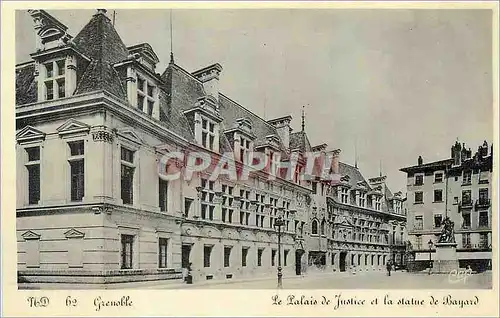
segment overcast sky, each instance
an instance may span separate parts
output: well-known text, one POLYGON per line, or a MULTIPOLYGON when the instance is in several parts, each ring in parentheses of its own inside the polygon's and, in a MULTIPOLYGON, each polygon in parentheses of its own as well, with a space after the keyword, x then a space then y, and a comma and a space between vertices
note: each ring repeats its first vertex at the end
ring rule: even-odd
MULTIPOLYGON (((337 9, 309 10, 241 10, 173 10, 173 44, 176 63, 190 72, 217 62, 224 67, 219 85, 222 92, 266 119, 287 115, 292 115, 294 129, 299 130, 302 105, 306 105, 306 129, 313 145, 327 143, 331 149, 341 149, 341 161, 354 164, 356 143, 359 168, 366 177, 378 176, 380 164, 393 191, 406 191, 405 175, 398 169, 417 163, 417 157, 421 154, 426 162, 450 157, 450 146, 458 138, 475 150, 484 139, 493 142, 492 52, 491 10, 400 10, 390 9, 368 10, 337 9)), ((144 42, 151 44, 161 61, 157 68, 161 74, 170 60, 169 10, 116 10, 116 29, 127 46, 144 42)), ((32 21, 28 13, 21 10, 16 16, 16 62, 27 61, 35 45, 32 21)), ((64 11, 48 10, 69 28, 69 33, 75 36, 91 17, 95 10, 64 11)))

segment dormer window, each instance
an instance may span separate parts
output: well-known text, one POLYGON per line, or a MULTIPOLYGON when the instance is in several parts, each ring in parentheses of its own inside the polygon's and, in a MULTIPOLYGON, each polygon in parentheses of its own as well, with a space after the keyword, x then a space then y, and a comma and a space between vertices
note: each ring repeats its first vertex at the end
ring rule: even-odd
POLYGON ((45 95, 45 100, 51 100, 60 98, 64 98, 66 96, 65 73, 65 59, 53 61, 43 64, 45 71, 44 85, 45 95))
POLYGON ((381 197, 379 196, 375 196, 375 210, 376 210, 380 211, 381 209, 381 197))
POLYGON ((215 150, 215 139, 216 133, 215 128, 215 123, 205 118, 202 118, 202 128, 201 126, 202 134, 202 146, 211 150, 215 150))
POLYGON ((240 155, 239 157, 241 161, 244 161, 244 159, 248 154, 250 152, 251 146, 251 142, 249 139, 242 137, 240 137, 240 155))
POLYGON ((359 192, 359 196, 358 203, 360 207, 365 207, 366 201, 366 194, 362 192, 359 192))
POLYGON ((343 187, 341 189, 341 203, 347 204, 349 201, 349 190, 347 188, 343 187))
POLYGON ((140 111, 145 112, 150 116, 153 116, 154 106, 156 102, 156 97, 155 93, 156 89, 157 89, 155 85, 143 78, 139 76, 137 78, 137 106, 140 111))

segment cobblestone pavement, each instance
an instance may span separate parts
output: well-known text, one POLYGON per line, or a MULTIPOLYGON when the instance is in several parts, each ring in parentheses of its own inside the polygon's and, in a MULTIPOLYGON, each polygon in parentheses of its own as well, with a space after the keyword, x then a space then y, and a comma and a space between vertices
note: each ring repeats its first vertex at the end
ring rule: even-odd
MULTIPOLYGON (((317 275, 298 278, 283 278, 283 288, 288 289, 487 289, 492 288, 492 271, 471 275, 464 278, 445 274, 435 274, 396 272, 389 276, 382 272, 366 273, 358 274, 354 275, 350 274, 343 275, 338 273, 333 273, 330 275, 317 275)), ((232 282, 224 281, 219 283, 215 282, 208 284, 197 284, 181 286, 177 286, 174 288, 217 289, 275 289, 277 285, 276 278, 271 278, 263 280, 232 282)), ((163 286, 157 286, 153 288, 161 289, 163 286)))

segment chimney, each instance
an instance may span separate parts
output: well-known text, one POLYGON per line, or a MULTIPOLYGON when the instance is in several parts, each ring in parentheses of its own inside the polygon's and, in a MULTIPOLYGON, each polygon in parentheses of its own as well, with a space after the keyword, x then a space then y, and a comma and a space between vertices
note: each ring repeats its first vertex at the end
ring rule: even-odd
POLYGON ((290 125, 292 118, 291 116, 284 116, 286 117, 275 118, 277 119, 268 120, 267 122, 275 127, 278 134, 284 145, 286 149, 288 149, 290 145, 290 135, 291 129, 290 125))
POLYGON ((423 160, 422 156, 419 156, 418 159, 418 164, 419 166, 423 164, 423 160))
POLYGON ((219 63, 214 64, 199 70, 192 73, 192 75, 202 82, 206 95, 209 95, 213 97, 218 101, 219 99, 219 76, 222 71, 222 67, 219 63))
POLYGON ((453 165, 458 166, 461 164, 461 148, 462 148, 459 142, 457 141, 454 146, 451 147, 451 151, 452 159, 454 160, 453 165))

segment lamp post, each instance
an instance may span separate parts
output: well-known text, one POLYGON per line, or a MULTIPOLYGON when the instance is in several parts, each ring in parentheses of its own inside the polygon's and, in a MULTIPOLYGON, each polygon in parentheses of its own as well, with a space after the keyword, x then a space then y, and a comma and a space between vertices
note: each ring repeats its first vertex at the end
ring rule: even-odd
POLYGON ((278 233, 278 261, 277 278, 278 286, 277 284, 278 289, 282 289, 282 278, 281 257, 281 233, 282 235, 281 228, 284 224, 285 225, 282 214, 280 213, 274 223, 274 226, 278 233))
POLYGON ((432 260, 431 255, 433 244, 432 240, 430 239, 428 243, 429 249, 429 270, 428 275, 432 274, 431 273, 432 265, 432 260))

